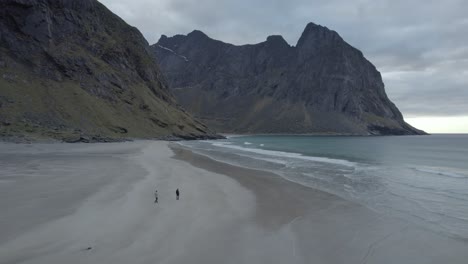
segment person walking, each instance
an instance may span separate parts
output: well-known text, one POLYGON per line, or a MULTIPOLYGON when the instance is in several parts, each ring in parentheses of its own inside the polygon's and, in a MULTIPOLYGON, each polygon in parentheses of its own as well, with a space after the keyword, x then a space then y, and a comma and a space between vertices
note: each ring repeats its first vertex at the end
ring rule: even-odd
POLYGON ((155 203, 158 203, 158 192, 156 189, 154 194, 155 196, 155 203))
POLYGON ((176 200, 179 200, 179 196, 180 194, 179 189, 176 189, 176 200))

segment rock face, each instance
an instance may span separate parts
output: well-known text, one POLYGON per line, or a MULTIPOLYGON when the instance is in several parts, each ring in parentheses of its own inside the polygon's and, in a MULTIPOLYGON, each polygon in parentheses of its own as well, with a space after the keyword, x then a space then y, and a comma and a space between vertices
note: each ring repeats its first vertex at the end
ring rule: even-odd
POLYGON ((126 138, 209 138, 214 136, 204 125, 196 121, 176 104, 153 57, 150 47, 139 31, 124 22, 96 0, 1 0, 0 5, 0 138, 51 138, 62 139, 73 142, 111 141, 126 138))
POLYGON ((175 96, 181 104, 208 125, 222 132, 243 133, 309 133, 371 135, 404 134, 421 134, 425 132, 416 129, 404 122, 402 115, 393 103, 387 97, 381 75, 371 63, 365 59, 362 53, 344 41, 336 32, 310 22, 305 29, 296 46, 291 46, 280 36, 269 36, 265 42, 252 45, 236 46, 211 39, 202 32, 196 30, 186 35, 177 35, 169 38, 163 35, 152 48, 175 96))

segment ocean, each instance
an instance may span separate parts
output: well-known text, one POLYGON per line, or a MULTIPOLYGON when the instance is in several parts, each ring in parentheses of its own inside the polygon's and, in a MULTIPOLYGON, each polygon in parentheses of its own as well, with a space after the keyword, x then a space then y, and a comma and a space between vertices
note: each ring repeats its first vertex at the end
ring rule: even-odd
POLYGON ((225 140, 181 142, 181 144, 191 148, 194 152, 211 157, 216 160, 240 166, 271 171, 288 180, 313 188, 331 193, 348 200, 354 201, 382 214, 402 218, 430 229, 457 238, 468 239, 468 135, 440 135, 425 136, 348 137, 344 136, 291 136, 287 135, 243 136, 232 136, 225 140))

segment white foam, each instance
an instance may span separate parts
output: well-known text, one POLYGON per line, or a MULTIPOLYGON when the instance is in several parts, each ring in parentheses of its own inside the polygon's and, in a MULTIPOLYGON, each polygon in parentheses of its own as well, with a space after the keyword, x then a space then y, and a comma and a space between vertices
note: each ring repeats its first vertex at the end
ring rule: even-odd
POLYGON ((429 168, 419 167, 413 167, 412 169, 416 171, 421 172, 438 175, 451 177, 454 178, 468 178, 468 176, 452 172, 444 171, 443 168, 435 168, 427 167, 429 168))
POLYGON ((280 151, 276 151, 253 148, 247 148, 239 146, 233 145, 228 145, 222 142, 209 142, 214 146, 225 148, 229 148, 258 154, 276 157, 281 157, 305 160, 311 161, 313 162, 328 163, 351 167, 355 167, 357 164, 353 162, 345 160, 321 157, 305 156, 301 154, 297 153, 293 153, 280 151))
MULTIPOLYGON (((269 162, 283 165, 286 165, 290 162, 283 160, 270 158, 260 157, 256 157, 256 159, 258 159, 269 162)), ((241 156, 249 157, 251 156, 242 155, 241 156)))
POLYGON ((244 142, 245 145, 252 145, 252 143, 248 142, 244 142))

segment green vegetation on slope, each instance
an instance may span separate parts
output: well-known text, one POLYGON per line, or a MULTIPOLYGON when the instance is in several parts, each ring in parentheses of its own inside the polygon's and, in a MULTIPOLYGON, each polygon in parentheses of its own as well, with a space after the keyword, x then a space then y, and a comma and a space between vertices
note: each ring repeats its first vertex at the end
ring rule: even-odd
POLYGON ((199 138, 216 137, 204 125, 196 121, 176 104, 166 86, 163 78, 149 50, 148 44, 139 31, 127 24, 108 10, 101 4, 93 0, 67 0, 59 2, 48 0, 26 1, 8 0, 0 3, 0 134, 2 138, 53 139, 97 141, 117 140, 127 138, 199 138))

